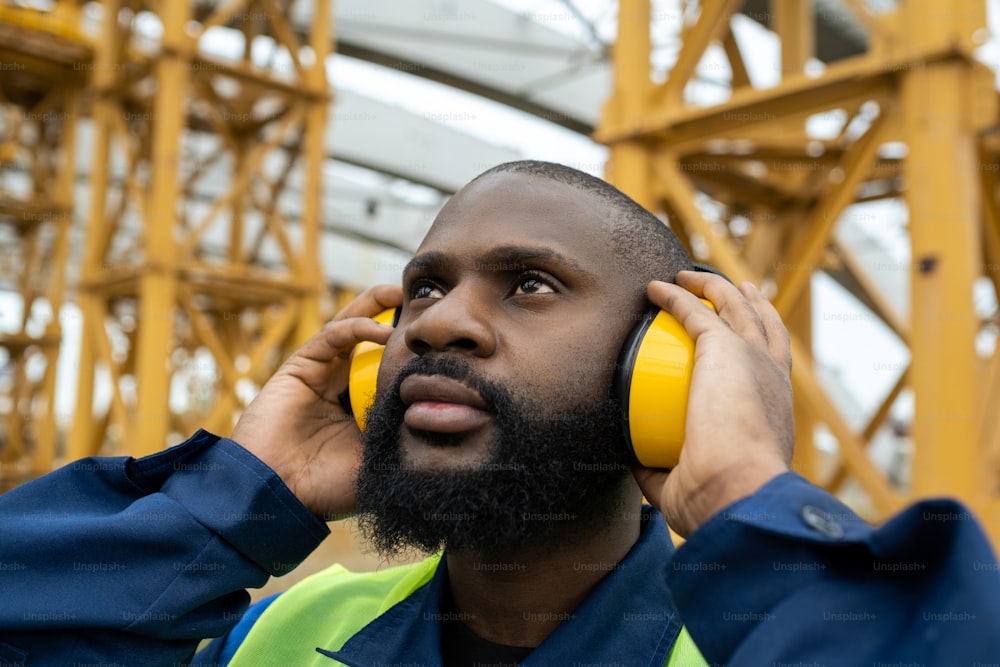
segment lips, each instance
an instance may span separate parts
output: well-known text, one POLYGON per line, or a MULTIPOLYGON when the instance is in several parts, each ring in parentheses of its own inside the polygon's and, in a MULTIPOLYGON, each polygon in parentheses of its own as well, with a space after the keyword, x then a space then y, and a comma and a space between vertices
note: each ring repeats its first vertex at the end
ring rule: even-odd
POLYGON ((444 376, 415 374, 404 379, 400 387, 400 397, 407 407, 404 416, 404 424, 412 430, 441 433, 462 433, 478 429, 493 420, 493 414, 480 394, 461 382, 444 376))

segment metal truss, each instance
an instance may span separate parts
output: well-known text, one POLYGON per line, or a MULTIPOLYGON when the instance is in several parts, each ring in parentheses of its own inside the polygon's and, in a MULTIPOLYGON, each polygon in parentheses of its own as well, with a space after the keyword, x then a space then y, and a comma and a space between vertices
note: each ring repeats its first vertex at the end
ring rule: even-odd
POLYGON ((328 97, 325 62, 331 43, 328 1, 314 2, 315 19, 306 35, 290 26, 288 1, 246 0, 225 3, 111 0, 103 4, 104 16, 92 73, 94 144, 88 221, 78 300, 84 320, 77 403, 67 456, 72 458, 109 450, 141 456, 180 440, 198 426, 226 435, 238 413, 292 347, 319 328, 323 280, 318 259, 320 175, 328 97), (236 29, 240 43, 221 42, 218 27, 236 29), (109 399, 100 401, 94 387, 111 387, 109 399))
POLYGON ((7 313, 14 326, 0 332, 0 491, 50 470, 57 450, 55 402, 56 365, 62 333, 60 315, 63 302, 73 204, 74 155, 80 94, 85 77, 78 66, 89 62, 92 54, 88 43, 78 31, 80 14, 79 2, 62 0, 45 12, 0 3, 0 248, 0 289, 20 294, 21 313, 7 313))
POLYGON ((900 2, 891 13, 876 13, 860 0, 845 3, 867 32, 868 52, 815 68, 814 3, 806 0, 771 0, 766 20, 781 40, 781 82, 772 88, 754 88, 729 23, 741 0, 702 0, 695 20, 684 27, 679 58, 663 84, 653 84, 650 74, 650 0, 621 0, 615 57, 615 88, 595 137, 612 148, 607 177, 654 211, 662 212, 687 245, 738 281, 749 280, 768 288, 792 335, 797 432, 796 469, 820 484, 847 497, 868 518, 881 519, 914 497, 945 494, 960 497, 977 511, 995 541, 1000 537, 1000 505, 997 497, 1000 466, 1000 354, 995 348, 977 351, 977 339, 991 326, 995 338, 996 315, 978 315, 972 298, 975 285, 991 284, 994 295, 1000 290, 1000 207, 998 199, 997 95, 992 71, 972 57, 987 24, 982 0, 900 2), (848 289, 910 350, 910 362, 876 408, 857 427, 839 409, 822 382, 813 356, 811 278, 817 272, 826 272, 848 289), (894 197, 905 203, 912 259, 898 269, 908 272, 909 308, 898 307, 835 232, 849 205, 894 197), (872 459, 872 443, 904 390, 913 394, 912 459, 903 474, 894 474, 872 459), (687 85, 710 45, 722 46, 732 71, 732 96, 717 105, 698 106, 689 98, 687 85), (806 119, 831 112, 845 115, 838 137, 819 140, 806 132, 806 119), (813 439, 819 425, 837 439, 834 453, 820 451, 813 439), (705 197, 720 214, 714 217, 695 203, 705 197))

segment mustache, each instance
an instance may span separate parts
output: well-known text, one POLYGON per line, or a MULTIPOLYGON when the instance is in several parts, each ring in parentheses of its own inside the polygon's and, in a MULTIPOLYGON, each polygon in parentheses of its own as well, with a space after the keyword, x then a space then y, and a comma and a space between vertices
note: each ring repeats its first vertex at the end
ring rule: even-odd
POLYGON ((497 413, 500 408, 511 404, 511 393, 500 384, 487 379, 475 371, 467 360, 459 356, 417 356, 401 366, 394 378, 391 386, 388 390, 394 401, 401 405, 400 388, 403 381, 413 375, 435 375, 445 377, 462 383, 479 393, 490 411, 497 413))

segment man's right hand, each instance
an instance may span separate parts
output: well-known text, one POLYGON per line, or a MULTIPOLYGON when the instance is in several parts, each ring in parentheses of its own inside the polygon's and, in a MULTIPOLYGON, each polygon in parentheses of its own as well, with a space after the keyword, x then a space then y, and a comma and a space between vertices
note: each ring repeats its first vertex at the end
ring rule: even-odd
POLYGON ((328 520, 345 517, 353 512, 355 504, 355 482, 361 454, 361 434, 354 420, 337 399, 347 389, 350 353, 358 343, 369 340, 384 345, 393 329, 369 319, 381 311, 402 304, 402 291, 399 286, 381 285, 367 290, 343 309, 321 330, 285 361, 243 413, 231 437, 273 469, 304 505, 319 517, 328 520))

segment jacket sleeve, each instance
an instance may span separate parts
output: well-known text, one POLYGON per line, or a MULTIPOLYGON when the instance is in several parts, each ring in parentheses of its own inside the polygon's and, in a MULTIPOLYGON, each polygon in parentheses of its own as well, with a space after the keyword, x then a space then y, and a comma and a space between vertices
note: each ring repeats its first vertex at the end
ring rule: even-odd
POLYGON ((686 627, 710 664, 745 665, 817 664, 822 665, 969 665, 994 663, 1000 655, 1000 573, 991 547, 969 510, 951 500, 933 500, 916 503, 876 529, 830 495, 791 472, 772 480, 754 495, 736 502, 702 526, 678 550, 668 569, 668 581, 686 627))
POLYGON ((305 558, 328 534, 325 524, 307 510, 267 466, 235 442, 200 431, 187 442, 147 458, 92 458, 80 460, 0 496, 0 664, 37 666, 80 664, 131 666, 180 665, 191 658, 200 639, 222 635, 239 620, 250 599, 244 588, 262 586, 270 575, 285 574, 305 558))

